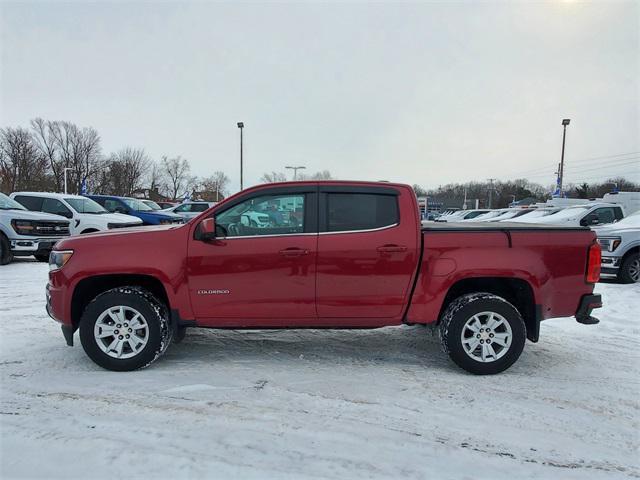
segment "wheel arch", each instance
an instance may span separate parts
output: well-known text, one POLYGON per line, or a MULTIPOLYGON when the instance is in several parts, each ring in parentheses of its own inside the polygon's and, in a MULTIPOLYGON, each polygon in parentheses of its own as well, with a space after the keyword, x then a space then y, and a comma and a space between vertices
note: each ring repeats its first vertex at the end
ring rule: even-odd
POLYGON ((448 290, 440 309, 438 317, 438 323, 450 303, 460 296, 471 293, 482 292, 491 293, 503 298, 513 305, 520 313, 524 321, 528 339, 533 342, 537 342, 539 334, 539 324, 541 316, 540 307, 536 305, 533 289, 530 283, 523 279, 503 277, 474 277, 460 280, 452 285, 448 290))
POLYGON ((75 286, 72 297, 71 304, 71 316, 74 329, 78 327, 83 312, 86 306, 99 294, 117 287, 131 286, 140 287, 148 291, 165 304, 169 310, 170 308, 169 298, 163 284, 159 279, 151 275, 137 274, 109 274, 89 277, 82 280, 75 286))

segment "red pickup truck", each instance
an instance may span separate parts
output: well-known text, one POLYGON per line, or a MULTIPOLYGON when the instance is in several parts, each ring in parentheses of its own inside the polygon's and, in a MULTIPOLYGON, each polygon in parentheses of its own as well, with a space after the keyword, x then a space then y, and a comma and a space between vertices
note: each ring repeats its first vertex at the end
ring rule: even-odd
POLYGON ((187 327, 250 329, 279 328, 374 328, 406 324, 438 325, 443 347, 457 365, 474 374, 493 374, 507 369, 519 358, 527 338, 536 343, 541 319, 574 316, 582 324, 598 323, 590 312, 601 305, 600 295, 593 295, 594 283, 599 280, 600 248, 589 228, 496 223, 420 225, 416 196, 410 186, 390 183, 325 181, 270 184, 247 189, 218 204, 184 225, 170 225, 90 234, 59 241, 51 255, 47 302, 49 316, 60 322, 68 345, 73 345, 73 334, 78 329, 83 349, 92 360, 106 369, 125 371, 144 367, 161 355, 172 341, 181 341, 187 327))

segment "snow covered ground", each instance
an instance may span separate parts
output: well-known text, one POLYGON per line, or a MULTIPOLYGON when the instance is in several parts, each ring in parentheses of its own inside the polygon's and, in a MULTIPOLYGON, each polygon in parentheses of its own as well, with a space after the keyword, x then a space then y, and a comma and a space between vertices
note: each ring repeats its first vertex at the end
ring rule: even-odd
POLYGON ((640 478, 640 301, 640 285, 599 284, 596 290, 604 295, 605 307, 598 312, 600 326, 581 326, 572 319, 549 320, 542 325, 540 344, 527 343, 520 361, 501 376, 475 377, 456 368, 441 351, 430 330, 422 327, 389 328, 372 331, 190 331, 182 344, 172 346, 165 357, 148 369, 127 374, 104 371, 87 359, 81 347, 67 348, 58 326, 43 311, 47 265, 23 259, 0 269, 0 435, 0 478, 12 478, 296 478, 490 478, 494 479, 555 478, 640 478))

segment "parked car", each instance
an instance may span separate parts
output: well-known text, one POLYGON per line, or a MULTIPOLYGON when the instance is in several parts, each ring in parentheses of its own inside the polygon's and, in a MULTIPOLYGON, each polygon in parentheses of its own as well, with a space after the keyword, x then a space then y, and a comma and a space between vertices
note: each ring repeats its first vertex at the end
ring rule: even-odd
POLYGON ((157 225, 183 223, 183 218, 170 212, 156 211, 138 199, 128 197, 124 197, 101 195, 87 195, 85 196, 95 201, 102 206, 109 212, 130 215, 138 218, 142 221, 144 225, 157 225))
POLYGON ((154 202, 162 209, 165 209, 170 208, 174 206, 181 204, 178 202, 160 201, 156 201, 158 202, 154 202))
POLYGON ((624 210, 626 215, 630 215, 640 210, 640 192, 628 192, 623 191, 619 192, 614 192, 606 193, 601 200, 606 203, 611 203, 621 205, 624 210))
POLYGON ((5 265, 9 263, 17 256, 35 256, 38 261, 48 261, 50 252, 56 242, 69 235, 69 222, 66 218, 56 215, 38 212, 30 212, 17 202, 0 192, 0 265, 5 265))
POLYGON ((467 219, 472 219, 476 217, 489 212, 490 210, 486 209, 482 210, 474 209, 469 210, 458 210, 448 215, 444 215, 435 220, 437 222, 458 222, 467 219))
POLYGON ((485 213, 479 215, 473 218, 464 221, 471 222, 481 222, 488 221, 505 213, 511 209, 505 208, 501 209, 491 210, 485 213))
POLYGON ((179 205, 166 209, 162 210, 162 212, 170 212, 176 214, 180 216, 187 221, 197 216, 210 208, 216 204, 214 202, 195 201, 191 202, 185 202, 179 205))
POLYGON ((512 220, 521 223, 527 223, 531 220, 541 218, 552 214, 562 210, 562 207, 538 207, 523 214, 512 220))
POLYGON ((518 221, 519 218, 524 216, 535 211, 535 208, 515 208, 499 216, 489 220, 491 222, 507 222, 518 221))
POLYGON ((602 275, 606 277, 614 277, 625 283, 636 283, 640 281, 640 212, 636 212, 616 223, 594 228, 602 249, 602 275))
POLYGON ((601 306, 600 295, 593 294, 594 283, 598 281, 601 261, 596 235, 589 228, 510 224, 436 223, 420 228, 417 199, 411 186, 391 183, 320 181, 260 185, 233 195, 185 225, 153 227, 75 237, 59 242, 51 256, 46 308, 51 316, 62 324, 62 332, 70 346, 77 328, 84 351, 97 364, 108 369, 122 371, 145 367, 162 354, 173 340, 180 341, 187 327, 234 328, 373 328, 411 324, 438 325, 445 350, 456 364, 474 374, 493 374, 505 370, 519 358, 526 340, 538 341, 540 321, 548 318, 574 316, 582 324, 598 323, 591 311, 601 306), (284 214, 304 212, 299 222, 260 228, 242 223, 243 213, 266 201, 284 214))
MULTIPOLYGON (((151 200, 145 199, 141 199, 141 201, 151 208, 151 209, 156 211, 161 210, 164 208, 157 203, 151 200)), ((170 208, 168 207, 163 207, 166 208, 170 208)))
POLYGON ((612 223, 621 220, 624 216, 623 208, 619 205, 603 203, 588 203, 569 207, 559 210, 551 214, 537 218, 533 218, 527 221, 527 223, 534 224, 553 224, 571 226, 593 226, 612 223))
POLYGON ((100 205, 89 198, 83 196, 42 192, 13 192, 10 197, 31 211, 37 211, 59 215, 70 220, 70 229, 71 235, 83 234, 112 229, 139 226, 143 224, 142 220, 133 216, 117 213, 110 213, 100 205))

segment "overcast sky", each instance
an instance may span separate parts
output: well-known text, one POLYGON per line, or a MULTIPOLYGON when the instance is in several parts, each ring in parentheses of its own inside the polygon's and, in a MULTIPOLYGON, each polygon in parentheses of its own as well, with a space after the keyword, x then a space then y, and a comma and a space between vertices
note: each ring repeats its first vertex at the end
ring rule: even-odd
POLYGON ((625 174, 640 182, 640 2, 634 2, 461 3, 378 4, 98 3, 8 3, 1 0, 0 126, 26 125, 33 117, 66 120, 98 129, 105 154, 125 146, 143 147, 152 158, 181 155, 191 160, 194 174, 206 176, 214 170, 225 170, 235 191, 239 184, 239 137, 236 121, 245 121, 245 186, 257 183, 262 173, 292 164, 305 165, 309 171, 329 169, 336 178, 398 181, 433 186, 450 182, 521 177, 551 185, 560 155, 563 118, 571 118, 567 136, 567 181, 600 180, 611 174, 625 174))

